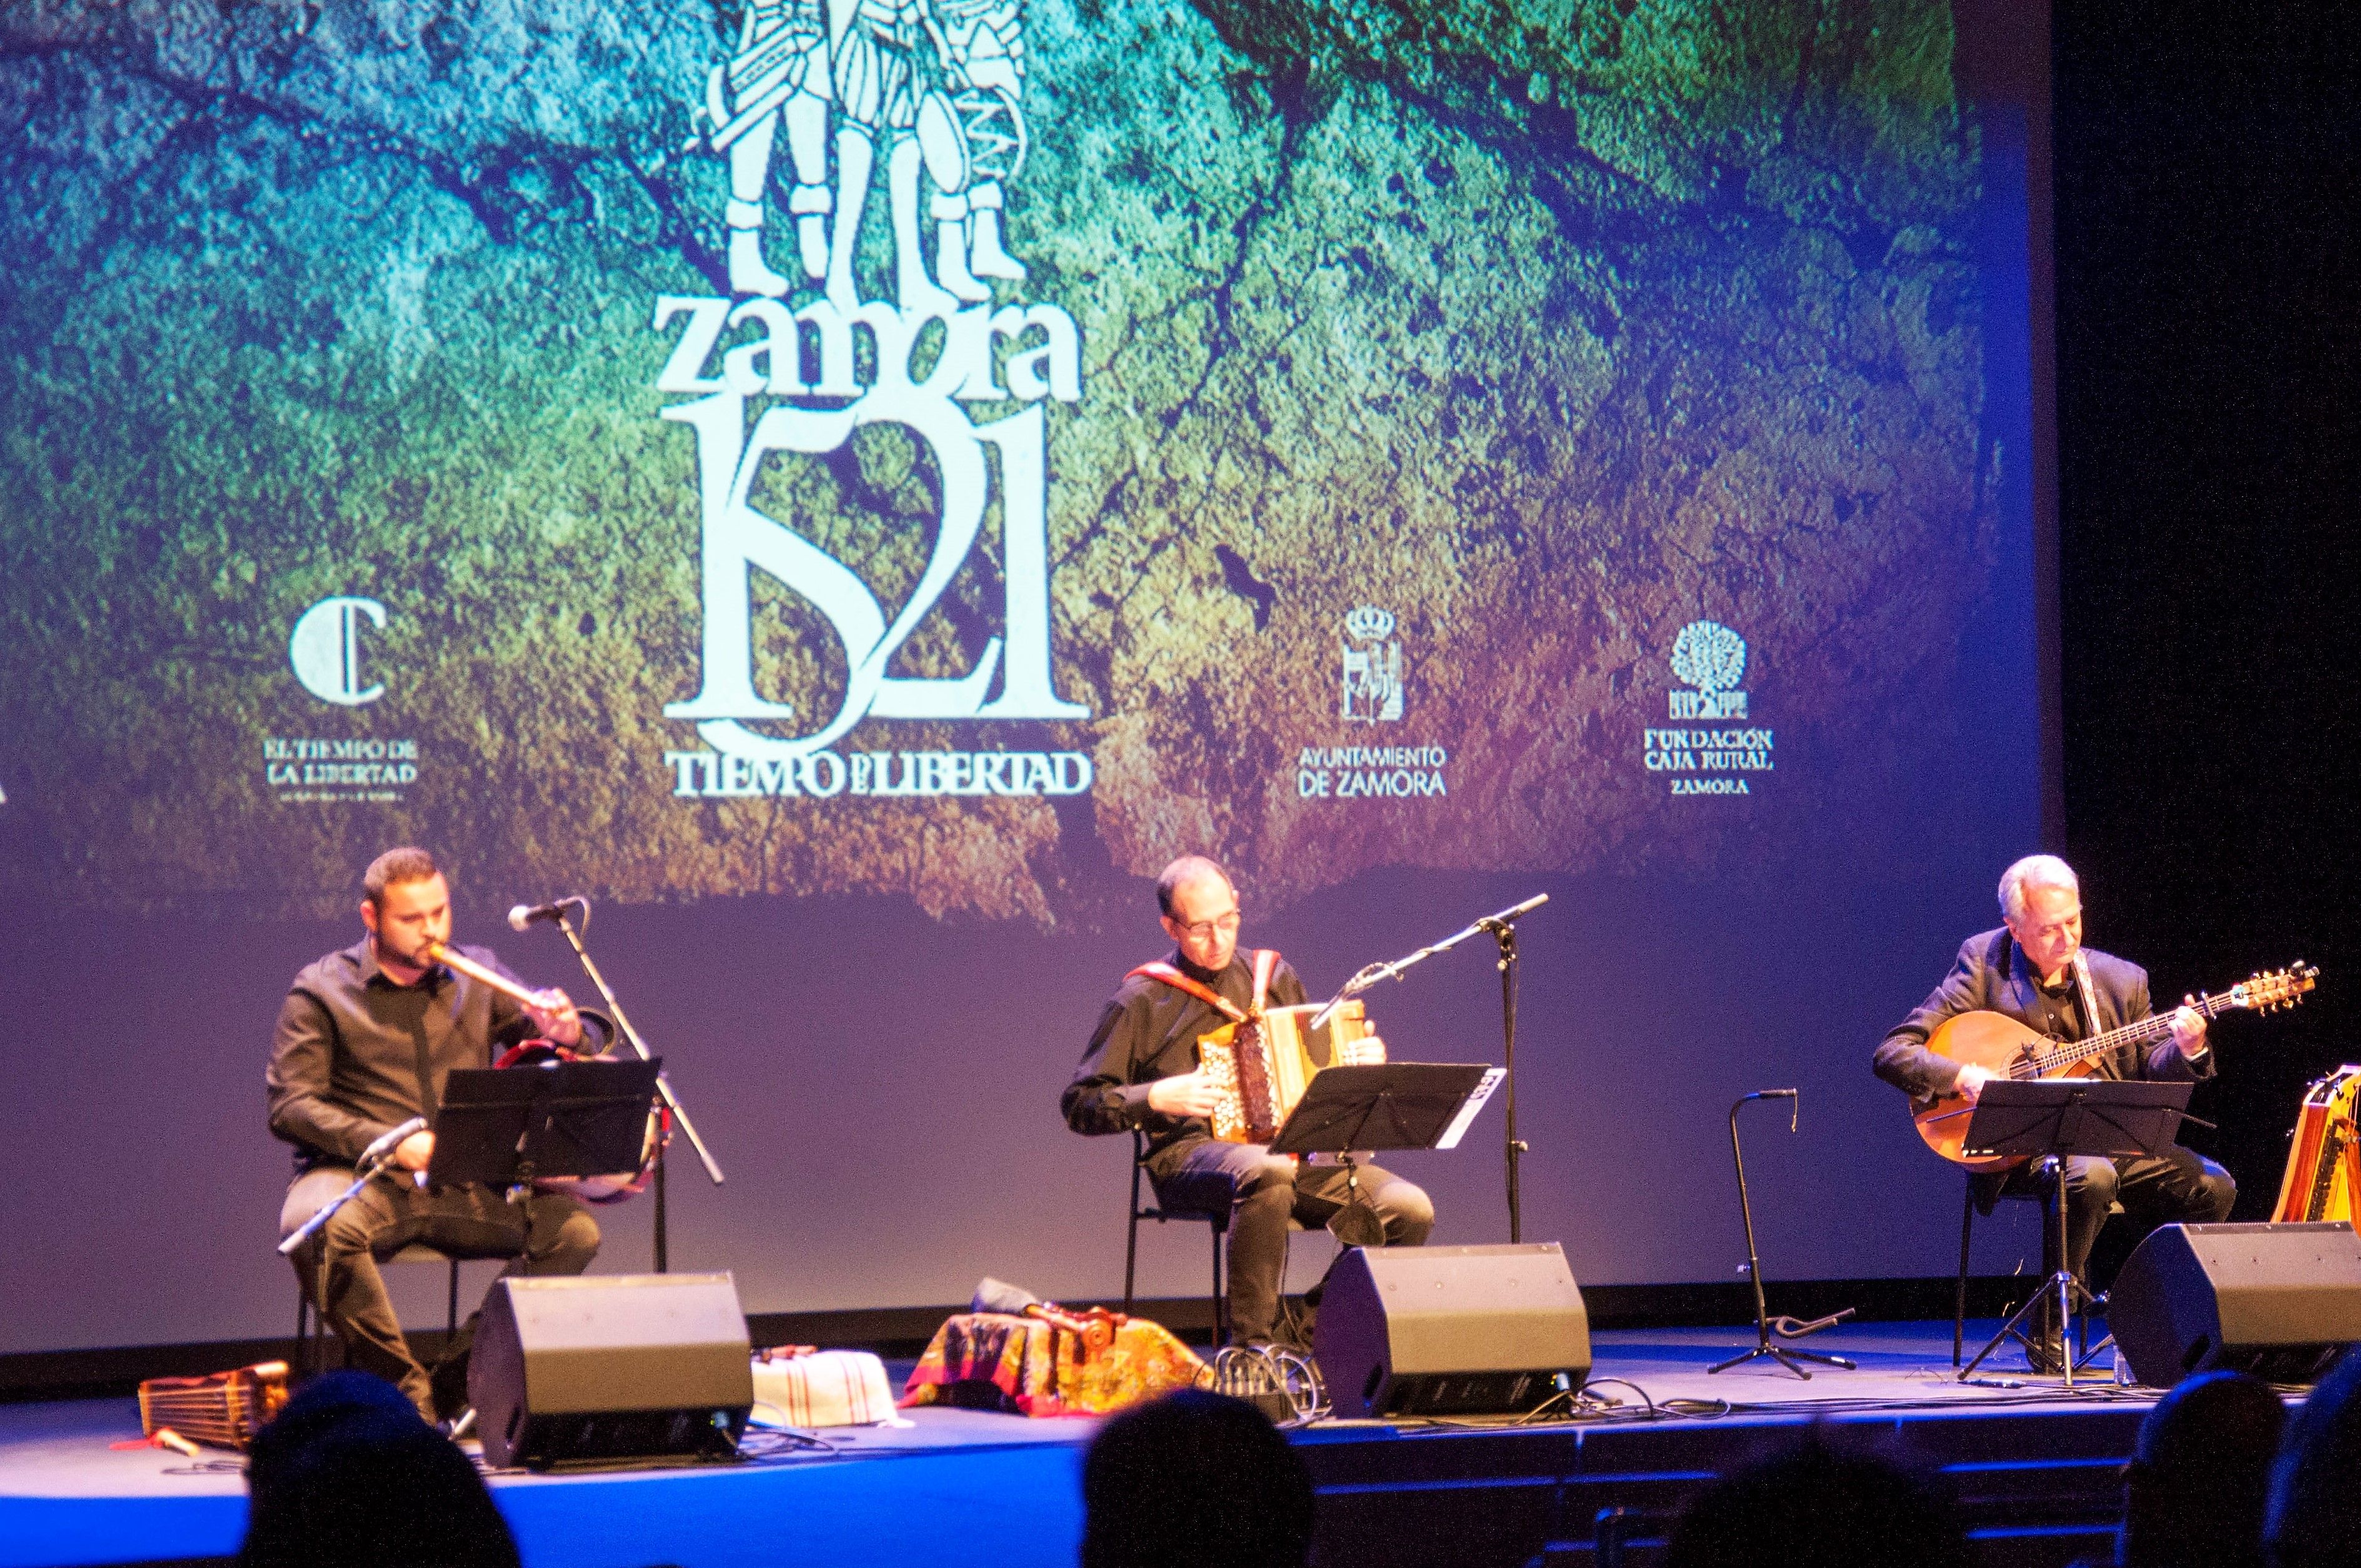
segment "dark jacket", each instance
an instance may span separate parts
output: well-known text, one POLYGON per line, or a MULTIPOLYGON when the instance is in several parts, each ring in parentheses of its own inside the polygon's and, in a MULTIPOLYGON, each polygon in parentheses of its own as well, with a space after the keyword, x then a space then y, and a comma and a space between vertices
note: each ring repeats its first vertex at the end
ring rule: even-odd
MULTIPOLYGON (((1950 970, 1934 992, 1879 1044, 1872 1063, 1879 1077, 1915 1096, 1947 1094, 1955 1087, 1958 1067, 1925 1047, 1935 1027, 1958 1014, 1980 1010, 1996 1011, 2039 1031, 2043 1014, 2030 967, 2006 927, 1972 937, 1963 943, 1950 970)), ((2102 1033, 2153 1016, 2147 975, 2139 966, 2095 949, 2084 948, 2099 1015, 2091 1033, 2102 1033)), ((2191 1062, 2169 1037, 2143 1052, 2125 1043, 2088 1069, 2091 1076, 2121 1080, 2196 1080, 2213 1077, 2215 1067, 2210 1048, 2191 1062)))

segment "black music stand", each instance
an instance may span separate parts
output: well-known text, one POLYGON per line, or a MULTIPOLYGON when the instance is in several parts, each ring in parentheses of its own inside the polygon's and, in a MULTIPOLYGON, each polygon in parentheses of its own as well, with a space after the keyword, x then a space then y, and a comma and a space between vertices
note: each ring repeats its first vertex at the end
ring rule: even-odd
POLYGON ((2193 1087, 2192 1083, 2062 1078, 2025 1080, 1995 1079, 1984 1084, 1967 1130, 1962 1153, 1970 1158, 2033 1156, 2048 1168, 2059 1267, 1960 1371, 1959 1379, 1965 1382, 2026 1319, 2055 1294, 2064 1386, 2071 1389, 2077 1365, 2071 1338, 2076 1305, 2090 1295, 2069 1270, 2065 1161, 2069 1156, 2155 1155, 2174 1143, 2193 1087))
MULTIPOLYGON (((1347 1171, 1346 1201, 1338 1221, 1360 1209, 1356 1154, 1387 1149, 1451 1148, 1502 1076, 1499 1069, 1479 1065, 1413 1063, 1334 1065, 1314 1074, 1293 1111, 1268 1146, 1275 1153, 1336 1155, 1347 1171)), ((1382 1234, 1374 1241, 1360 1241, 1340 1230, 1337 1239, 1349 1245, 1382 1245, 1382 1234)))
POLYGON ((427 1173, 429 1184, 507 1188, 512 1200, 539 1178, 601 1176, 640 1168, 662 1058, 561 1062, 541 1067, 454 1070, 446 1078, 435 1126, 435 1147, 427 1173))

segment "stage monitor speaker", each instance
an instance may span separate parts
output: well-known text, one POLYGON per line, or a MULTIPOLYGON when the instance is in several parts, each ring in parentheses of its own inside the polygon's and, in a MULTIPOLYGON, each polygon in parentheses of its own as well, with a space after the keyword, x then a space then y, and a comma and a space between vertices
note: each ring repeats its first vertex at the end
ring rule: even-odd
POLYGON ((749 1332, 730 1277, 727 1273, 500 1279, 487 1299, 472 1353, 467 1387, 488 1464, 541 1468, 588 1463, 710 1460, 733 1456, 753 1402, 749 1332))
POLYGON ((1525 1412, 1566 1388, 1579 1390, 1592 1365, 1587 1311, 1561 1247, 1548 1244, 1348 1249, 1331 1269, 1323 1288, 1314 1332, 1314 1356, 1334 1413, 1344 1417, 1525 1412))
POLYGON ((2164 1388, 2196 1372, 2220 1368, 2247 1371, 2275 1381, 2310 1382, 2344 1345, 2361 1341, 2361 1240, 2348 1223, 2175 1224, 2159 1227, 2127 1259, 2110 1293, 2106 1321, 2135 1376, 2143 1384, 2164 1388))

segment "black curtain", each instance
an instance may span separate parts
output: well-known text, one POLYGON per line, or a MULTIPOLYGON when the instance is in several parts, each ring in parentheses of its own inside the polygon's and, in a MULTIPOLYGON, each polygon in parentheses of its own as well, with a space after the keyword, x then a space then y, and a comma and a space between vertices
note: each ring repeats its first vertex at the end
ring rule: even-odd
POLYGON ((2321 965, 2320 990, 2296 1014, 2262 1022, 2241 1014, 2215 1027, 2224 1074, 2194 1107, 2223 1125, 2186 1139, 2227 1162, 2242 1184, 2238 1219, 2268 1216, 2303 1084, 2332 1066, 2361 1059, 2361 902, 2355 824, 2361 819, 2361 18, 2338 4, 2129 5, 2067 0, 2053 16, 2063 850, 2082 873, 2089 942, 2147 965, 2160 995, 2226 983, 2300 957, 2321 965))

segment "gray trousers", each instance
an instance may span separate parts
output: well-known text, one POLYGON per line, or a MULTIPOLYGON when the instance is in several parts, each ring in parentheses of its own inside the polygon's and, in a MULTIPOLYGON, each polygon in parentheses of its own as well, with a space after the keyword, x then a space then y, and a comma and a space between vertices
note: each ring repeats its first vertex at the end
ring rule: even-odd
MULTIPOLYGON (((1230 1213, 1227 1253, 1230 1331, 1234 1343, 1268 1340, 1276 1326, 1290 1218, 1309 1228, 1321 1228, 1346 1204, 1346 1172, 1339 1166, 1301 1166, 1258 1145, 1197 1139, 1150 1165, 1150 1175, 1160 1204, 1170 1210, 1230 1213)), ((1388 1245, 1421 1245, 1433 1228, 1433 1210, 1427 1194, 1412 1182, 1371 1165, 1360 1164, 1356 1174, 1360 1197, 1378 1213, 1388 1245)))
MULTIPOLYGON (((396 1383, 430 1420, 434 1420, 429 1375, 412 1354, 386 1291, 378 1263, 415 1241, 460 1257, 508 1259, 503 1276, 581 1274, 596 1255, 600 1238, 597 1223, 574 1198, 538 1192, 518 1206, 478 1187, 417 1190, 404 1172, 376 1178, 291 1258, 303 1290, 324 1323, 345 1343, 353 1365, 396 1383), (324 1247, 325 1257, 324 1299, 320 1275, 324 1247)), ((280 1223, 282 1240, 349 1185, 355 1173, 348 1168, 323 1165, 299 1176, 287 1190, 280 1223)), ((464 1349, 471 1338, 476 1318, 472 1313, 453 1351, 464 1349)))

